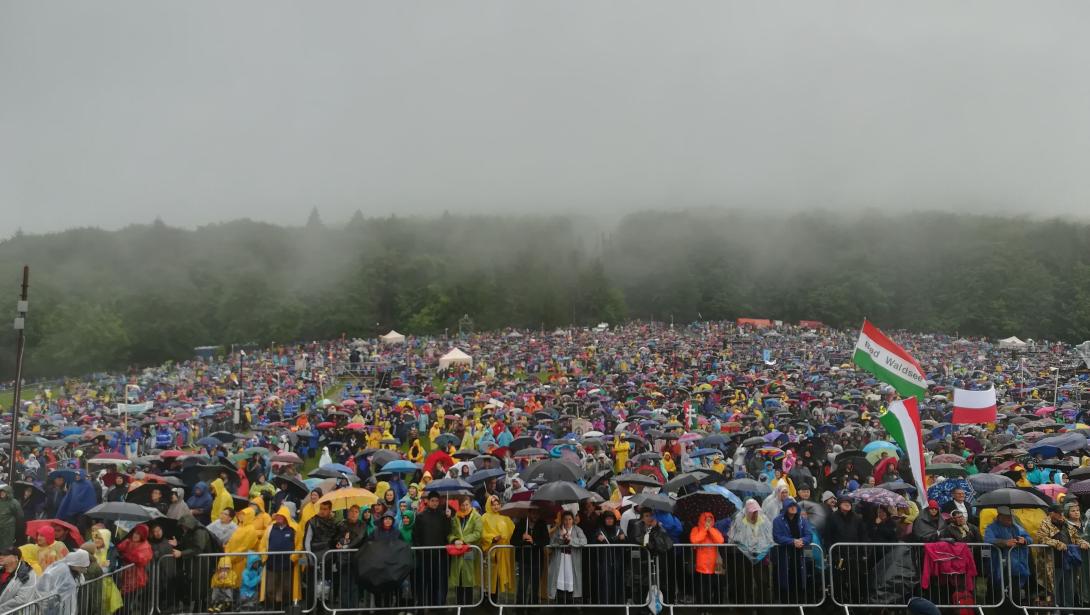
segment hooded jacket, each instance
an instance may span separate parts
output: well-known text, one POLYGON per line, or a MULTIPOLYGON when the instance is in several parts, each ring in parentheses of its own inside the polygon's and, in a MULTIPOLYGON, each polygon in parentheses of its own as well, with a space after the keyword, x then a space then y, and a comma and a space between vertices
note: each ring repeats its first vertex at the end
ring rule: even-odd
MULTIPOLYGON (((721 532, 714 525, 715 521, 714 516, 711 512, 704 512, 699 515, 697 524, 692 529, 690 533, 690 542, 694 544, 702 544, 719 545, 724 543, 724 538, 721 532), (704 528, 710 522, 712 527, 704 528)), ((714 574, 717 557, 717 547, 696 547, 695 559, 695 571, 700 574, 714 574)))

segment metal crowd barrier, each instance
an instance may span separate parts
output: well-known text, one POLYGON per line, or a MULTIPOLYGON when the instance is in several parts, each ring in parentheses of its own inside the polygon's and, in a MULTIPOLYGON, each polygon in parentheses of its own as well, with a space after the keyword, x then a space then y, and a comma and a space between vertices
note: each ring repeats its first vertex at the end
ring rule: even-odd
POLYGON ((59 595, 49 595, 13 609, 3 612, 2 615, 76 615, 74 608, 76 606, 70 601, 64 603, 59 595))
POLYGON ((907 605, 911 598, 920 597, 930 601, 940 608, 981 609, 998 607, 1004 602, 1005 584, 1001 550, 993 544, 936 542, 932 543, 837 543, 829 549, 828 558, 831 580, 831 597, 836 605, 846 608, 886 608, 907 605))
POLYGON ((576 604, 580 609, 595 608, 623 608, 627 612, 633 608, 643 608, 649 606, 655 578, 652 569, 653 558, 647 550, 631 544, 597 544, 580 547, 515 547, 511 545, 497 545, 488 550, 487 578, 482 585, 487 588, 490 604, 502 613, 505 608, 552 608, 576 604), (560 587, 570 587, 570 591, 563 591, 560 587))
POLYGON ((819 545, 807 545, 797 548, 793 545, 776 545, 762 558, 753 560, 737 545, 677 544, 659 566, 659 586, 663 594, 663 606, 671 609, 692 607, 706 609, 721 608, 799 608, 820 606, 824 602, 826 582, 823 553, 819 545))
POLYGON ((322 581, 321 603, 323 610, 333 613, 397 611, 397 612, 436 609, 453 609, 460 613, 463 608, 475 608, 483 603, 484 558, 480 548, 472 545, 469 552, 456 558, 448 554, 445 546, 431 547, 412 547, 413 565, 408 576, 400 585, 378 593, 368 590, 361 584, 356 559, 358 550, 328 550, 322 557, 321 577, 322 581))
POLYGON ((284 613, 290 608, 296 612, 309 613, 316 609, 320 588, 316 577, 317 561, 313 553, 306 551, 252 552, 236 554, 217 553, 178 558, 165 556, 156 563, 156 577, 155 606, 159 613, 170 613, 174 615, 194 615, 210 613, 259 615, 284 613), (256 556, 260 559, 261 581, 254 593, 243 589, 246 568, 251 556, 256 556), (296 589, 302 597, 296 600, 296 589))
POLYGON ((129 564, 95 578, 84 579, 77 592, 76 605, 78 615, 151 615, 155 607, 154 595, 157 585, 153 581, 152 565, 146 566, 143 586, 138 584, 137 569, 134 564, 129 564), (131 589, 126 595, 121 593, 122 588, 131 589), (125 579, 129 579, 130 587, 126 587, 125 579))
POLYGON ((1013 606, 1027 612, 1033 610, 1047 610, 1067 613, 1090 610, 1090 551, 1075 548, 1072 552, 1058 550, 1047 544, 1033 544, 1022 547, 1005 548, 1005 571, 1010 589, 1009 596, 1013 606))

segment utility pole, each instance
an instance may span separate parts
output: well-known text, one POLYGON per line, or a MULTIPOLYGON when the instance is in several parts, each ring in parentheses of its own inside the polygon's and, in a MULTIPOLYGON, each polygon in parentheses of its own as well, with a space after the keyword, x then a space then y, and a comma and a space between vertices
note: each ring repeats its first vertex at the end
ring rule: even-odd
POLYGON ((29 267, 24 265, 23 270, 20 299, 17 303, 17 316, 14 321, 14 328, 17 332, 16 357, 16 365, 12 414, 12 427, 9 454, 9 468, 7 484, 12 484, 16 479, 16 449, 19 430, 18 420, 21 401, 22 377, 23 360, 25 344, 25 323, 28 307, 29 267))

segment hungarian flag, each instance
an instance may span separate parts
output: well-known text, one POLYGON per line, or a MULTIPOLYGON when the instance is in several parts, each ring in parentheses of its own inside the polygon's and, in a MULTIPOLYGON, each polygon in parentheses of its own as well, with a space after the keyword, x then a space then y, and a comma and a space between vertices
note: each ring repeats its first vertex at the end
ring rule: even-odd
POLYGON ((926 375, 917 361, 906 351, 869 322, 865 320, 856 345, 853 360, 856 365, 874 375, 877 379, 891 385, 901 396, 923 398, 927 390, 926 375))
POLYGON ((910 397, 905 399, 895 401, 890 404, 888 410, 879 417, 879 421, 905 454, 911 466, 912 478, 916 484, 918 500, 921 505, 921 510, 925 509, 927 505, 922 433, 916 399, 910 397))
POLYGON ((953 400, 954 407, 952 420, 952 424, 975 424, 994 423, 997 418, 997 406, 995 388, 984 390, 967 390, 955 388, 953 400))

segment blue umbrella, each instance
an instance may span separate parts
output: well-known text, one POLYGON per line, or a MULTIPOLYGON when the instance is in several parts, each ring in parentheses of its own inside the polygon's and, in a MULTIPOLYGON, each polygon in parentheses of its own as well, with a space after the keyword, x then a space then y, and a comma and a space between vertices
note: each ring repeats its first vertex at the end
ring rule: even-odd
POLYGON ((899 447, 895 444, 887 441, 873 441, 864 446, 862 450, 864 453, 868 453, 885 449, 900 451, 899 447))
POLYGON ((688 454, 693 458, 697 458, 711 455, 722 454, 722 451, 716 449, 705 448, 701 449, 697 449, 688 454))
POLYGON ((703 491, 721 495, 733 504, 737 510, 741 510, 743 506, 741 499, 737 497, 734 493, 722 486, 712 484, 714 485, 706 485, 703 487, 703 491))
POLYGON ((963 489, 966 493, 966 500, 971 501, 975 496, 975 491, 970 483, 965 478, 951 478, 931 486, 927 491, 927 496, 929 500, 936 500, 940 506, 944 505, 953 499, 952 492, 957 488, 963 489))
POLYGON ((74 435, 72 434, 78 435, 82 434, 84 430, 79 427, 70 426, 62 429, 59 433, 63 436, 74 435))
POLYGON ((219 446, 223 443, 217 439, 212 437, 204 437, 196 441, 198 445, 209 448, 214 448, 219 446))
POLYGON ((387 463, 381 467, 380 472, 383 473, 409 473, 414 472, 420 469, 419 465, 407 460, 395 460, 387 463))
POLYGON ((59 469, 53 471, 48 474, 48 478, 52 480, 59 477, 64 478, 66 482, 74 480, 78 474, 74 469, 59 469))
POLYGON ((355 474, 355 471, 343 464, 337 463, 331 463, 320 466, 320 470, 330 471, 332 472, 349 474, 350 475, 355 474))

